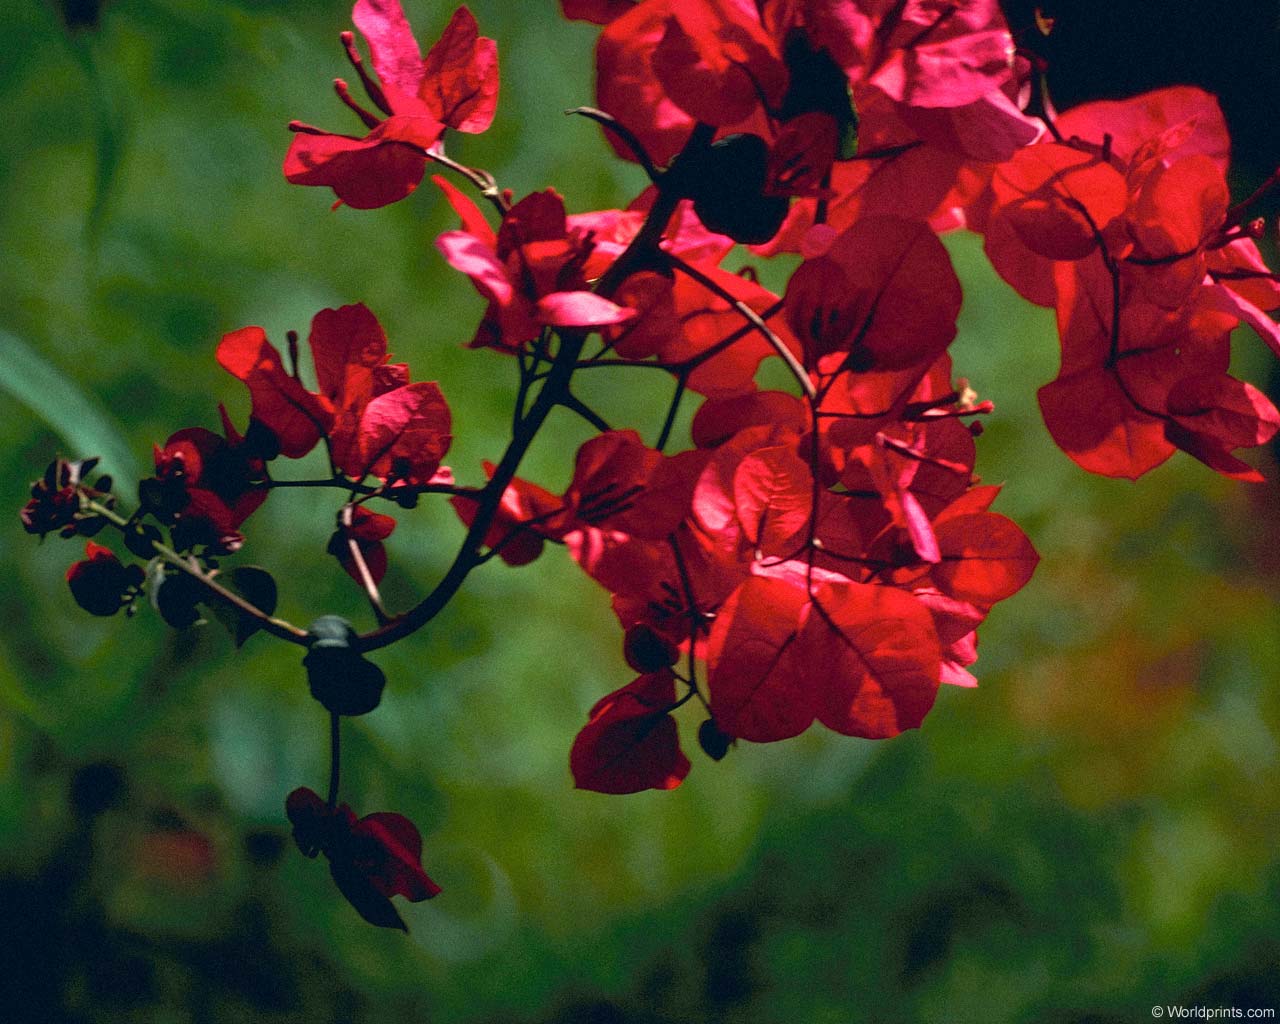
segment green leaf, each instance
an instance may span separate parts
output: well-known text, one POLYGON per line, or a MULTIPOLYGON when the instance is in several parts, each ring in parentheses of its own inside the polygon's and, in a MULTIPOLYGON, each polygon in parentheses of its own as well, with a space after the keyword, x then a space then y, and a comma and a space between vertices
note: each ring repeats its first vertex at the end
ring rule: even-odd
POLYGON ((0 377, 0 389, 34 412, 65 440, 72 458, 101 457, 101 466, 119 479, 138 479, 142 474, 119 430, 111 418, 71 380, 18 337, 0 329, 0 357, 6 370, 0 377))
MULTIPOLYGON (((244 566, 233 569, 227 576, 235 591, 268 616, 274 613, 277 603, 277 586, 269 571, 255 566, 244 566)), ((232 633, 236 648, 241 647, 247 639, 260 629, 259 622, 253 617, 220 602, 214 602, 214 612, 232 633)))

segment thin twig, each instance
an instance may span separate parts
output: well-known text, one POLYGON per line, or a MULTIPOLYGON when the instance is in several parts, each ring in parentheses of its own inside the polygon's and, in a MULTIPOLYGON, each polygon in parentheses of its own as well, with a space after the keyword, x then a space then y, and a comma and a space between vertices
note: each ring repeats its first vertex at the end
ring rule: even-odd
POLYGON ((597 108, 586 106, 580 106, 563 111, 567 115, 581 115, 599 124, 608 131, 621 139, 640 164, 651 182, 658 183, 661 174, 640 141, 630 130, 611 115, 597 108))
MULTIPOLYGON (((185 558, 171 548, 158 541, 153 541, 152 546, 156 554, 166 562, 199 582, 215 597, 254 619, 262 630, 290 642, 304 646, 308 645, 309 633, 285 620, 267 614, 244 598, 218 583, 192 560, 185 558)), ((131 522, 100 503, 90 500, 85 505, 86 509, 104 518, 122 531, 133 529, 131 522)))
POLYGON ((757 312, 699 269, 673 254, 665 253, 672 265, 731 305, 741 315, 761 334, 784 362, 801 387, 807 397, 812 398, 817 394, 806 370, 786 345, 772 330, 757 312))

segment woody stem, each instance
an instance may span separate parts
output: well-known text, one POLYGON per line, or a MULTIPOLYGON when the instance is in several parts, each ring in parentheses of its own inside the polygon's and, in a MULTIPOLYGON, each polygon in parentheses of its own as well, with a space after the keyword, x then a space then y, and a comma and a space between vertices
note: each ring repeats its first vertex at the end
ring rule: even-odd
MULTIPOLYGON (((570 404, 570 383, 587 337, 587 330, 564 330, 561 335, 561 343, 543 385, 527 414, 518 420, 511 442, 481 495, 477 513, 450 568, 426 597, 402 616, 358 637, 356 648, 362 652, 376 650, 408 636, 432 620, 456 594, 473 568, 485 561, 481 549, 496 516, 500 502, 534 438, 555 407, 570 404)), ((626 249, 596 283, 595 292, 607 298, 615 292, 641 258, 656 253, 660 239, 679 202, 679 196, 660 192, 642 227, 626 249)), ((710 129, 695 129, 690 144, 703 144, 710 129)))
POLYGON ((391 618, 382 602, 379 590, 360 548, 359 542, 351 532, 353 523, 354 505, 350 503, 344 505, 340 514, 340 519, 349 553, 379 625, 385 625, 391 618))
MULTIPOLYGON (((155 554, 174 567, 196 580, 214 597, 255 620, 262 630, 290 642, 303 646, 308 643, 308 635, 306 631, 284 620, 267 614, 247 600, 224 587, 201 569, 194 558, 186 558, 171 548, 158 541, 152 541, 152 547, 155 554)), ((85 504, 87 509, 107 520, 123 532, 133 528, 130 522, 105 506, 91 500, 85 504)))
POLYGON ((326 803, 330 810, 336 807, 340 775, 340 715, 330 712, 330 736, 331 760, 328 793, 326 803))

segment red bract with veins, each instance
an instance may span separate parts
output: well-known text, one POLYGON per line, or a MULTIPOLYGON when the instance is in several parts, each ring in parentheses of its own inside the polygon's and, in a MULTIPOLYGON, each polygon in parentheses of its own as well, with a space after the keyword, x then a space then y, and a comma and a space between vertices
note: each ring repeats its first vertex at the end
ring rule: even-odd
MULTIPOLYGON (((526 565, 540 556, 547 540, 561 540, 564 532, 549 525, 562 517, 564 502, 549 491, 523 480, 516 478, 505 488, 490 526, 481 542, 510 566, 526 565)), ((450 502, 459 518, 468 528, 473 524, 479 509, 479 501, 473 497, 454 495, 450 502)), ((487 478, 492 478, 496 468, 493 463, 485 462, 484 467, 487 478)))
POLYGON ((962 293, 945 248, 924 224, 884 217, 868 217, 833 239, 823 252, 807 260, 791 277, 786 296, 788 323, 805 348, 806 363, 817 375, 829 375, 845 368, 861 371, 900 369, 933 362, 954 339, 962 293))
POLYGON ((1259 258, 1242 208, 1231 208, 1225 176, 1229 146, 1225 124, 1214 98, 1198 90, 1182 87, 1150 93, 1127 101, 1086 104, 1060 117, 1056 130, 1063 141, 1030 146, 994 172, 984 225, 986 251, 998 271, 1028 300, 1057 307, 1063 359, 1058 378, 1040 390, 1040 404, 1054 441, 1084 468, 1106 475, 1138 478, 1181 447, 1221 473, 1245 479, 1262 478, 1230 452, 1263 443, 1274 434, 1277 414, 1268 399, 1227 375, 1231 329, 1244 319, 1279 353, 1280 332, 1265 310, 1280 308, 1280 288, 1259 258))
POLYGON ((1225 474, 1260 481, 1258 472, 1229 454, 1231 449, 1266 443, 1279 419, 1275 409, 1260 393, 1246 396, 1226 373, 1230 358, 1230 331, 1239 322, 1215 303, 1211 287, 1198 288, 1183 306, 1172 311, 1149 302, 1128 278, 1117 283, 1098 264, 1060 265, 1056 275, 1059 295, 1059 327, 1063 346, 1062 367, 1056 380, 1040 389, 1039 397, 1047 428, 1061 448, 1085 469, 1110 476, 1138 477, 1163 462, 1180 446, 1225 474), (1201 428, 1195 431, 1177 419, 1177 409, 1188 409, 1201 428), (1214 409, 1236 409, 1235 415, 1208 415, 1214 409), (1240 415, 1250 420, 1250 428, 1242 431, 1237 426, 1240 415), (1171 404, 1171 397, 1178 392, 1194 396, 1171 404))
POLYGON ((575 739, 570 754, 570 768, 577 787, 602 793, 625 794, 650 789, 668 790, 678 787, 690 770, 690 762, 680 749, 676 723, 669 713, 677 705, 674 676, 668 669, 643 676, 601 699, 591 710, 588 723, 575 739))
POLYGON ((330 186, 341 203, 360 209, 376 208, 398 201, 414 190, 422 179, 429 153, 437 146, 446 128, 477 134, 489 128, 496 107, 499 85, 496 42, 479 36, 475 19, 465 6, 456 10, 443 34, 423 59, 398 0, 357 0, 351 17, 367 41, 377 81, 369 77, 349 32, 343 34, 343 43, 373 106, 386 115, 383 119, 357 104, 340 78, 334 81, 339 96, 358 116, 369 132, 361 137, 330 133, 296 121, 289 125, 295 136, 284 162, 285 177, 294 184, 330 186))
POLYGON ((358 583, 363 582, 363 574, 360 567, 362 563, 375 584, 381 582, 387 570, 388 560, 383 541, 390 537, 397 524, 393 517, 374 512, 363 506, 355 506, 351 511, 348 521, 341 521, 330 542, 329 550, 338 560, 344 570, 358 583))

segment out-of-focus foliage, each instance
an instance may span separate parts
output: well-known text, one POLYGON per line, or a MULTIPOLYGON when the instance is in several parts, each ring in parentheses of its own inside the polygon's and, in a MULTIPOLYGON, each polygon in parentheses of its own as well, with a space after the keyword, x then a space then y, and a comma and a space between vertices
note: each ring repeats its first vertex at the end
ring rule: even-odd
MULTIPOLYGON (((324 713, 309 699, 296 651, 257 636, 239 653, 216 625, 175 634, 149 613, 134 621, 89 619, 74 606, 62 576, 80 550, 53 537, 38 547, 16 523, 26 485, 57 452, 147 460, 150 446, 183 425, 215 426, 218 400, 244 421, 244 390, 213 362, 221 333, 254 322, 279 339, 322 307, 366 301, 417 378, 440 380, 454 410, 456 441, 448 460, 465 483, 501 450, 516 374, 499 355, 464 350, 482 303, 431 245, 453 218, 430 186, 387 210, 330 212, 319 190, 288 188, 279 173, 291 116, 335 127, 346 122, 327 82, 341 72, 345 2, 117 0, 69 32, 53 3, 17 0, 2 9, 0 250, 0 471, 11 519, 0 535, 0 870, 8 970, 31 1020, 300 1021, 1014 1021, 1135 1020, 1157 1003, 1280 1007, 1280 470, 1262 487, 1235 486, 1182 456, 1135 486, 1086 476, 1054 448, 1039 421, 1033 390, 1055 373, 1052 323, 994 279, 973 237, 947 239, 966 289, 956 368, 998 406, 981 444, 979 472, 1007 485, 997 507, 1023 524, 1044 557, 1034 582, 984 627, 979 691, 946 691, 925 730, 879 745, 815 733, 777 748, 741 744, 718 766, 701 756, 679 790, 616 799, 572 790, 567 749, 589 706, 628 677, 606 596, 555 551, 522 571, 489 565, 426 632, 377 656, 390 681, 382 709, 347 726, 343 793, 360 812, 394 808, 420 824, 440 900, 405 908, 411 938, 365 927, 317 864, 295 854, 283 820, 284 796, 297 785, 321 786, 328 765, 324 713), (49 395, 77 405, 47 420, 49 395)), ((561 23, 554 8, 476 0, 472 10, 501 48, 504 88, 494 133, 454 144, 518 193, 554 184, 574 211, 625 203, 642 180, 616 162, 593 127, 560 111, 591 99, 589 26, 561 23)), ((281 492, 253 522, 239 562, 267 564, 281 581, 281 614, 304 623, 321 612, 367 616, 352 583, 323 552, 333 520, 313 496, 281 492)), ((404 607, 444 570, 461 534, 445 504, 423 503, 390 540, 389 603, 404 607)), ((667 393, 617 378, 591 397, 612 421, 655 433, 667 393)), ((529 477, 563 487, 584 427, 565 415, 531 451, 529 477)), ((408 0, 420 38, 434 38, 452 8, 408 0)), ((1261 344, 1243 338, 1241 358, 1262 360, 1261 344)), ((695 714, 681 720, 691 749, 695 714)))

